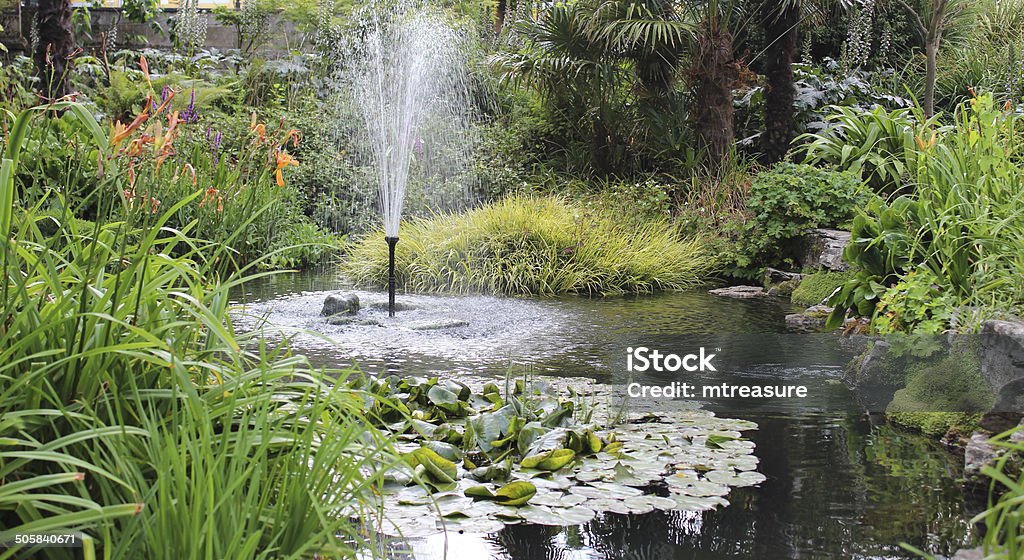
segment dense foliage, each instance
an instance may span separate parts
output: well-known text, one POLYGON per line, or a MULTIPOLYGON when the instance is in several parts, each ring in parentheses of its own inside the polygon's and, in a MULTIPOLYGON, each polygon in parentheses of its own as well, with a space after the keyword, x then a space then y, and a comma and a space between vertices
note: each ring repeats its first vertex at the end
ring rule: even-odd
POLYGON ((382 438, 366 438, 369 426, 359 394, 289 353, 286 345, 271 350, 251 334, 236 333, 229 315, 231 291, 244 281, 242 269, 224 267, 234 259, 229 246, 194 236, 199 218, 171 228, 181 209, 198 201, 198 191, 161 208, 147 189, 156 185, 151 175, 121 172, 133 163, 108 151, 120 148, 118 137, 108 138, 81 105, 61 103, 22 113, 12 127, 0 169, 0 244, 5 282, 0 293, 4 315, 0 333, 0 540, 10 543, 13 533, 84 531, 86 557, 125 558, 258 558, 273 550, 278 558, 349 554, 360 533, 348 518, 353 503, 371 503, 375 466, 388 460, 388 443, 382 438), (89 223, 73 218, 83 209, 65 192, 22 189, 19 170, 31 160, 32 123, 52 111, 63 111, 62 124, 76 122, 93 135, 85 152, 97 153, 110 179, 75 194, 96 205, 89 223))
MULTIPOLYGON (((0 132, 5 150, 0 175, 0 234, 5 279, 0 292, 0 526, 23 530, 80 529, 92 536, 86 548, 110 558, 350 555, 360 535, 346 514, 372 497, 375 468, 393 457, 364 414, 365 394, 333 381, 282 346, 273 350, 233 328, 227 305, 246 276, 270 269, 309 267, 341 258, 343 270, 364 285, 384 285, 387 247, 380 238, 375 169, 359 157, 359 121, 339 107, 336 69, 345 65, 344 46, 367 31, 366 9, 392 9, 394 2, 251 0, 240 11, 217 9, 212 19, 235 29, 238 50, 204 49, 205 16, 191 0, 169 19, 152 0, 133 0, 107 29, 68 1, 38 1, 36 24, 25 28, 25 52, 0 44, 0 132), (144 49, 144 38, 117 36, 121 16, 170 35, 171 50, 144 49), (298 39, 282 46, 274 33, 287 26, 298 39)), ((611 294, 693 288, 708 280, 760 279, 765 267, 796 268, 791 248, 810 228, 848 227, 853 235, 843 257, 854 269, 841 274, 810 270, 792 299, 809 305, 829 296, 831 328, 854 316, 876 334, 974 331, 983 319, 1024 313, 1024 0, 887 0, 835 3, 746 0, 594 0, 435 2, 467 39, 475 148, 465 158, 470 211, 408 219, 398 247, 399 282, 408 290, 529 294, 611 294)), ((1017 555, 1021 486, 1005 460, 988 473, 1011 497, 993 500, 986 544, 995 554, 1017 555)), ((903 419, 917 418, 927 392, 955 363, 915 372, 900 395, 903 419)), ((432 212, 422 201, 410 198, 407 215, 432 212)), ((928 417, 929 430, 948 427, 947 418, 928 417)))

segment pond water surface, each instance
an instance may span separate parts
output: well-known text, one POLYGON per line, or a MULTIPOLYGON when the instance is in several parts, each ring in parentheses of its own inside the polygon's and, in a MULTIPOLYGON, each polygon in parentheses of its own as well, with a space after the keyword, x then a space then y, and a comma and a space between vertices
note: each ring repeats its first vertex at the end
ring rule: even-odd
MULTIPOLYGON (((716 399, 703 404, 720 416, 755 421, 760 429, 745 434, 755 443, 760 472, 768 477, 759 487, 732 490, 729 507, 707 512, 658 512, 642 515, 599 514, 595 521, 569 529, 515 524, 493 535, 447 535, 392 544, 394 558, 594 560, 601 559, 751 559, 912 558, 898 544, 902 542, 945 556, 970 542, 969 518, 974 512, 957 484, 963 461, 931 439, 872 422, 841 381, 842 369, 853 354, 837 336, 788 333, 783 318, 794 309, 781 299, 736 300, 695 292, 626 297, 529 299, 398 296, 417 307, 389 322, 380 308, 366 312, 378 325, 330 325, 318 315, 326 292, 344 289, 331 275, 305 273, 277 276, 251 284, 243 298, 251 311, 284 328, 318 330, 331 340, 300 333, 291 343, 316 363, 336 367, 357 364, 366 371, 424 375, 430 372, 502 376, 527 370, 546 375, 590 377, 607 384, 688 382, 697 384, 800 385, 807 387, 807 398, 786 400, 716 399), (626 374, 626 348, 640 345, 681 353, 702 347, 718 354, 715 372, 626 374), (404 327, 436 321, 438 316, 467 320, 468 326, 419 331, 404 327)), ((382 294, 360 293, 365 306, 372 307, 387 298, 382 294)))

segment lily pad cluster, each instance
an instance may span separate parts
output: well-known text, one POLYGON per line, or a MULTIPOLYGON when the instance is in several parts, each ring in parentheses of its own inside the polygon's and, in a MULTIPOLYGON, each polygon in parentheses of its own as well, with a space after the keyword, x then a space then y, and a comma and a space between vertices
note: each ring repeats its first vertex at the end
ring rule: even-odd
POLYGON ((382 533, 407 537, 430 535, 445 529, 476 533, 494 532, 509 524, 577 525, 591 521, 598 513, 641 514, 656 510, 705 510, 729 504, 725 497, 733 487, 755 485, 763 481, 752 443, 743 439, 741 432, 757 428, 752 422, 717 418, 711 412, 680 403, 642 411, 624 409, 614 401, 615 388, 586 380, 524 379, 503 382, 391 376, 370 381, 368 405, 398 442, 402 462, 387 472, 378 526, 382 533))

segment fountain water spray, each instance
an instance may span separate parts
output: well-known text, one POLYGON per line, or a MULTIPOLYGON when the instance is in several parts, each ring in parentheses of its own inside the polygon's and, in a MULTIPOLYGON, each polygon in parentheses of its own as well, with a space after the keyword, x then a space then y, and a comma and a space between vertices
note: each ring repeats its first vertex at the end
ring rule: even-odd
POLYGON ((471 157, 469 97, 465 72, 465 38, 449 26, 441 15, 414 3, 396 7, 392 2, 371 5, 366 9, 362 36, 345 60, 344 81, 350 89, 348 97, 356 114, 361 118, 364 136, 360 146, 377 173, 378 201, 383 220, 385 238, 389 251, 389 316, 395 314, 395 254, 403 211, 410 185, 418 183, 417 202, 433 211, 469 201, 465 169, 471 157))

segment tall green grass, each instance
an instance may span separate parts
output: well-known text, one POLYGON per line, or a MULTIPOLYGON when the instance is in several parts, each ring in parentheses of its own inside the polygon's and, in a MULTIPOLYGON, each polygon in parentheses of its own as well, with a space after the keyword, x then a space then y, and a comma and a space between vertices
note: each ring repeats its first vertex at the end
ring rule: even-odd
MULTIPOLYGON (((460 214, 448 214, 403 222, 396 254, 396 273, 399 284, 407 290, 422 292, 485 293, 515 295, 538 294, 612 294, 695 288, 715 267, 715 259, 697 238, 684 239, 677 227, 660 219, 634 226, 620 216, 584 209, 561 198, 515 196, 460 214)), ((351 247, 342 269, 354 281, 362 285, 385 286, 387 281, 388 253, 381 231, 370 232, 351 247)))
MULTIPOLYGON (((0 293, 0 543, 16 533, 83 531, 87 538, 85 557, 128 559, 349 557, 368 538, 352 515, 374 505, 379 471, 392 460, 390 447, 364 413, 366 396, 347 385, 345 372, 320 372, 282 345, 271 349, 252 336, 235 332, 230 315, 231 290, 242 284, 253 267, 224 273, 230 248, 194 238, 195 221, 179 230, 166 226, 178 210, 199 195, 168 204, 162 213, 126 211, 124 197, 102 197, 94 226, 75 220, 75 202, 40 184, 20 184, 15 175, 26 137, 41 113, 59 109, 75 115, 96 135, 96 149, 106 165, 107 181, 124 181, 118 159, 108 154, 105 134, 78 105, 64 104, 22 114, 9 134, 0 172, 0 255, 3 273, 0 293), (33 205, 24 208, 18 193, 33 189, 33 205), (127 220, 108 220, 106 216, 127 216, 127 220)), ((0 548, 0 557, 78 558, 75 549, 0 548)))
POLYGON ((1024 445, 1012 435, 1020 429, 1015 428, 991 438, 990 443, 997 447, 1002 453, 992 464, 983 466, 981 472, 990 479, 988 507, 972 519, 972 523, 984 525, 985 529, 981 544, 985 560, 1014 560, 1024 557, 1024 479, 1024 472, 1020 467, 1020 462, 1024 456, 1024 445))

